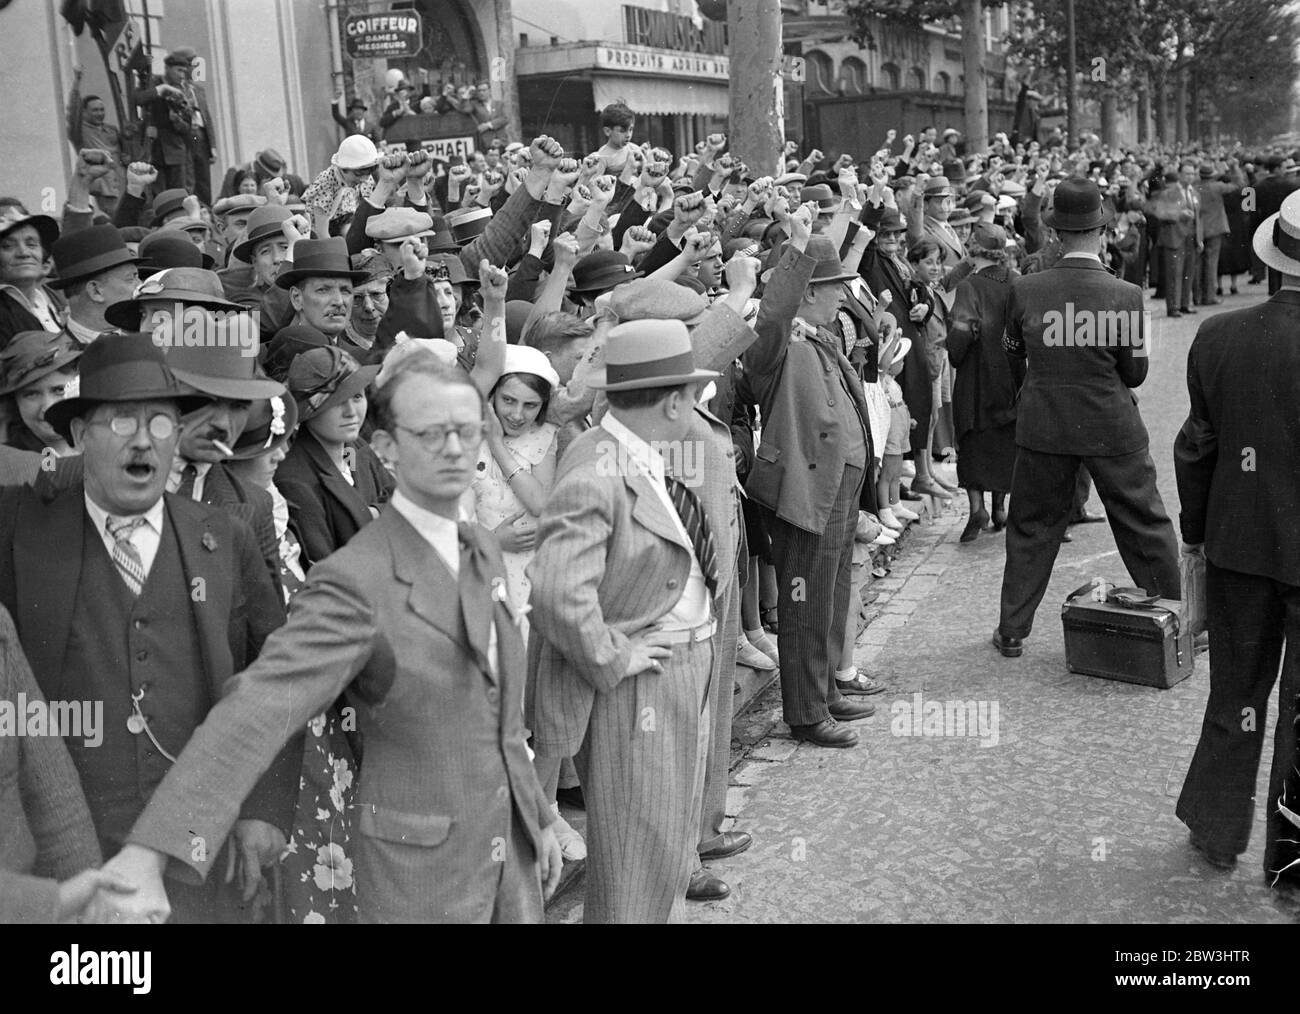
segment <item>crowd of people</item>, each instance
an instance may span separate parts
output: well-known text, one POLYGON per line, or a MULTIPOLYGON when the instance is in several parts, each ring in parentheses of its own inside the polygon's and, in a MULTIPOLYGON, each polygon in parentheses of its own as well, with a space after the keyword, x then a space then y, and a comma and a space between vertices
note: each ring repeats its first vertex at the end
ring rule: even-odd
MULTIPOLYGON (((1142 311, 1142 285, 1154 284, 1175 317, 1255 282, 1294 292, 1300 265, 1283 199, 1300 184, 1293 152, 994 140, 986 151, 968 151, 957 131, 888 132, 872 154, 827 156, 788 141, 766 176, 738 161, 719 132, 683 154, 634 141, 635 112, 618 103, 601 112, 602 148, 570 153, 551 137, 506 141, 489 95, 443 94, 419 102, 477 116, 486 145, 467 160, 377 149, 363 103, 337 109, 344 135, 328 167, 298 178, 270 148, 229 171, 213 202, 198 161, 120 162, 99 98, 75 96, 77 161, 60 221, 0 198, 0 379, 7 433, 0 457, 1 700, 103 702, 103 738, 0 736, 3 818, 18 827, 0 853, 0 919, 215 922, 537 921, 567 862, 586 859, 587 921, 677 921, 686 901, 725 897, 729 887, 704 864, 748 849, 750 834, 724 825, 735 666, 780 671, 784 717, 796 741, 848 749, 886 684, 855 665, 855 545, 883 549, 922 516, 921 499, 970 499, 963 543, 1006 529, 1007 569, 995 646, 1018 657, 1069 524, 1084 522, 1093 479, 1135 584, 1179 599, 1177 538, 1156 490, 1145 430, 1131 396, 1147 366, 1135 349, 1043 349, 1043 310, 1071 293, 1079 306, 1142 311), (586 808, 585 839, 561 816, 560 801, 586 808)), ((1258 753, 1222 731, 1198 753, 1196 801, 1186 813, 1204 853, 1222 864, 1244 850, 1258 753), (1213 767, 1231 749, 1239 776, 1226 783, 1213 767)), ((1286 712, 1278 724, 1268 862, 1279 873, 1287 773, 1286 712)), ((1183 455, 1203 472, 1221 415, 1194 402, 1183 455)), ((194 53, 175 52, 159 100, 202 109, 183 72, 194 53)), ((1214 533, 1197 532, 1184 497, 1183 540, 1215 558, 1214 533)), ((1231 716, 1240 696, 1227 682, 1212 691, 1212 712, 1231 716)), ((411 111, 402 81, 385 121, 411 111)))

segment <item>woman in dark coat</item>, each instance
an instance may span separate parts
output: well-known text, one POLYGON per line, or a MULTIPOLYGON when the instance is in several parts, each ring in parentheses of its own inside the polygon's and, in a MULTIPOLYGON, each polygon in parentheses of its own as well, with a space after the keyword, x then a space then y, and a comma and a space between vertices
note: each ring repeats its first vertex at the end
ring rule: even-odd
MULTIPOLYGON (((1251 246, 1253 231, 1251 213, 1243 210, 1243 198, 1242 188, 1223 195, 1223 202, 1229 225, 1229 235, 1225 237, 1221 248, 1218 269, 1219 279, 1227 275, 1231 294, 1237 294, 1237 275, 1251 271, 1251 246)), ((1220 290, 1215 294, 1222 295, 1220 280, 1220 290)))
POLYGON ((321 347, 298 354, 289 368, 288 387, 299 409, 300 429, 296 440, 275 474, 275 483, 287 500, 292 518, 301 536, 305 568, 309 568, 338 549, 378 514, 379 507, 386 502, 395 484, 379 459, 359 435, 366 415, 365 388, 379 372, 379 365, 361 367, 349 354, 335 347, 321 347))
POLYGON ((911 346, 899 384, 916 427, 911 431, 911 444, 916 474, 911 484, 913 491, 951 500, 952 493, 935 482, 930 471, 931 420, 933 400, 933 386, 921 327, 933 308, 925 286, 912 280, 910 269, 903 257, 906 229, 903 218, 895 207, 872 208, 869 204, 862 214, 862 223, 877 233, 862 258, 859 272, 873 293, 878 295, 888 290, 892 297, 889 307, 905 337, 911 339, 911 346), (912 313, 915 306, 925 306, 925 314, 912 313))
POLYGON ((958 483, 967 490, 970 503, 970 518, 960 538, 964 542, 973 541, 991 518, 984 508, 984 490, 992 491, 992 528, 1000 531, 1006 522, 1005 497, 1010 489, 1015 458, 1016 399, 1018 379, 1001 345, 1014 271, 1004 264, 1007 234, 1000 226, 980 222, 973 230, 970 246, 975 271, 958 284, 949 321, 947 352, 956 373, 953 395, 953 407, 958 444, 958 483))

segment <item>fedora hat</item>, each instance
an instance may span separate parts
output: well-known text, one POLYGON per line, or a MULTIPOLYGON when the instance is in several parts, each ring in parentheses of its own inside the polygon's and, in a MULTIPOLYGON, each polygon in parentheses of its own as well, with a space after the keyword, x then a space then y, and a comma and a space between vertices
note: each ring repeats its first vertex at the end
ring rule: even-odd
POLYGON ((480 284, 478 279, 469 274, 459 256, 451 253, 441 253, 429 256, 426 262, 426 273, 435 280, 447 281, 454 286, 467 285, 476 286, 480 284))
POLYGON ((271 237, 283 237, 282 224, 292 216, 290 209, 283 205, 268 203, 254 210, 250 215, 246 225, 246 237, 232 249, 232 256, 246 262, 251 262, 257 245, 271 237))
POLYGON ((160 223, 165 216, 179 210, 184 210, 183 205, 184 201, 190 194, 182 188, 172 188, 160 192, 153 198, 152 207, 153 223, 160 223))
POLYGON ((123 264, 136 264, 140 259, 131 253, 118 229, 110 224, 94 226, 63 235, 52 246, 52 253, 58 277, 46 283, 60 289, 73 281, 91 277, 123 264))
POLYGON ((221 281, 215 273, 206 269, 191 267, 167 268, 150 275, 136 286, 131 299, 111 304, 104 312, 105 320, 124 331, 140 330, 146 301, 164 301, 209 309, 241 312, 247 308, 226 298, 221 281))
POLYGON ((676 386, 713 380, 720 376, 718 372, 696 368, 689 330, 680 320, 638 320, 620 324, 611 329, 606 340, 604 370, 596 372, 588 384, 596 390, 617 391, 676 386))
POLYGON ((965 183, 967 179, 967 175, 964 165, 960 160, 954 159, 942 161, 943 177, 951 181, 952 185, 961 185, 965 183))
POLYGON ((65 439, 70 439, 70 421, 101 403, 168 400, 176 402, 179 413, 185 415, 212 400, 184 388, 171 372, 161 347, 156 344, 152 335, 140 332, 103 335, 92 343, 81 356, 79 363, 79 387, 77 395, 55 403, 46 410, 45 421, 65 439))
POLYGON ((926 199, 937 197, 954 196, 954 191, 947 175, 928 178, 924 184, 923 195, 926 199))
POLYGON ((841 199, 836 197, 830 186, 823 184, 803 186, 800 198, 801 202, 816 201, 822 214, 836 211, 842 203, 841 199))
POLYGON ((444 223, 451 232, 457 243, 466 244, 484 232, 492 215, 491 209, 486 208, 461 208, 447 213, 444 217, 444 223))
POLYGON ((1253 250, 1266 266, 1288 275, 1300 275, 1300 191, 1294 191, 1282 201, 1280 210, 1262 221, 1253 234, 1253 250))
POLYGON ((242 461, 260 457, 286 445, 293 436, 298 424, 298 412, 296 403, 287 393, 255 401, 250 409, 245 428, 231 449, 235 452, 227 461, 242 461))
POLYGON ((1088 231, 1100 228, 1108 224, 1113 216, 1113 211, 1103 203, 1100 189, 1094 181, 1081 177, 1068 177, 1057 185, 1053 194, 1051 208, 1043 212, 1041 217, 1043 224, 1058 231, 1088 231))
POLYGON ((435 231, 427 244, 429 253, 458 253, 462 248, 448 228, 443 228, 435 231))
POLYGON ((1207 180, 1215 178, 1218 174, 1212 164, 1207 162, 1202 162, 1198 168, 1198 174, 1200 179, 1207 180))
POLYGON ((341 237, 332 237, 327 239, 311 240, 301 240, 293 246, 292 270, 282 270, 274 282, 280 288, 289 289, 302 280, 313 277, 338 278, 348 278, 355 284, 365 280, 366 273, 352 270, 345 239, 341 237))
POLYGON ((270 148, 256 152, 254 160, 256 166, 272 176, 278 175, 285 169, 285 160, 278 152, 270 148))
POLYGON ((343 170, 363 171, 374 168, 380 162, 380 155, 374 143, 366 135, 354 134, 347 137, 341 142, 335 154, 331 156, 331 165, 343 170))
POLYGON ((49 216, 25 214, 15 206, 10 205, 0 210, 0 240, 11 232, 25 225, 35 228, 43 248, 48 252, 60 236, 60 228, 57 221, 49 216))
POLYGON ((907 227, 907 220, 896 207, 886 207, 883 212, 876 226, 877 235, 884 233, 905 231, 907 227))
POLYGON ((189 238, 178 234, 173 230, 152 231, 138 243, 137 255, 140 259, 138 269, 144 277, 169 268, 194 268, 211 269, 214 263, 213 257, 202 250, 189 238))
POLYGON ((299 353, 292 361, 288 375, 288 388, 298 405, 300 422, 304 423, 365 389, 380 372, 380 365, 361 366, 349 353, 334 346, 326 346, 299 353))
POLYGON ((365 233, 367 237, 384 242, 400 242, 408 237, 433 236, 433 220, 429 214, 410 207, 391 207, 368 219, 365 224, 365 233))
POLYGON ((620 252, 609 250, 596 250, 579 259, 574 266, 569 292, 600 292, 612 289, 616 286, 641 276, 640 272, 633 267, 626 256, 620 252))
POLYGON ((170 51, 163 62, 168 65, 184 66, 188 67, 192 65, 197 56, 195 49, 189 46, 183 46, 170 51))
POLYGON ((61 370, 75 362, 85 350, 65 333, 41 331, 18 331, 0 353, 0 395, 9 395, 50 374, 61 370))
POLYGON ((347 108, 349 112, 356 109, 361 109, 364 113, 368 108, 367 104, 359 97, 355 97, 349 104, 347 108))
POLYGON ((842 267, 840 256, 834 243, 823 235, 814 235, 809 239, 805 253, 814 258, 816 262, 808 284, 813 285, 835 282, 847 282, 860 276, 855 272, 845 272, 842 267))
POLYGON ((211 397, 241 401, 255 401, 286 393, 284 386, 263 374, 254 355, 260 335, 256 319, 250 313, 241 313, 214 321, 208 340, 195 345, 174 342, 166 348, 167 362, 177 380, 200 393, 211 397))

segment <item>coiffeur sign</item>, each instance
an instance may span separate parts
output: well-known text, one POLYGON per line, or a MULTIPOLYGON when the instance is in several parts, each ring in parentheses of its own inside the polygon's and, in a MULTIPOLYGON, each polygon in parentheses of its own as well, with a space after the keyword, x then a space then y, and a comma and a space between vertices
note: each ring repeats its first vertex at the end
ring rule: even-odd
POLYGON ((422 17, 417 11, 411 10, 397 13, 350 15, 346 20, 344 30, 348 55, 354 58, 386 58, 415 56, 422 49, 422 17))

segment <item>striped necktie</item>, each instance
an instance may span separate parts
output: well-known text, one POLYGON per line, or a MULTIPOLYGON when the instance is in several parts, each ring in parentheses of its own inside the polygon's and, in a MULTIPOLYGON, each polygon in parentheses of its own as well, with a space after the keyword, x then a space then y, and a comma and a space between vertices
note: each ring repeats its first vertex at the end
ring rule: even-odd
POLYGON ((683 482, 665 475, 665 485, 693 548, 696 560, 702 571, 711 597, 716 595, 718 580, 718 569, 713 537, 698 497, 683 482))
POLYGON ((146 577, 142 559, 138 550, 132 542, 131 537, 136 530, 147 523, 144 517, 121 518, 110 515, 106 518, 106 530, 114 540, 112 555, 113 561, 133 597, 139 597, 146 577))

